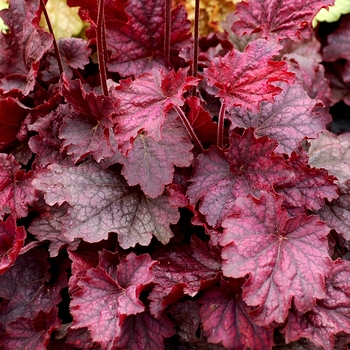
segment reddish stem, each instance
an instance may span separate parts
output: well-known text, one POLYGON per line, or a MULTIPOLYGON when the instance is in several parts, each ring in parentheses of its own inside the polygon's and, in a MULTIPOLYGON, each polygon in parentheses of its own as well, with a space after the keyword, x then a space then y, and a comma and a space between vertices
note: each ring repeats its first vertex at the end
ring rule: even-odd
POLYGON ((43 11, 46 22, 48 26, 49 31, 53 37, 53 42, 55 54, 58 63, 60 74, 60 76, 63 72, 63 66, 59 50, 56 39, 54 33, 48 14, 46 10, 46 6, 45 5, 44 0, 40 0, 41 7, 43 11))
POLYGON ((165 18, 164 37, 164 54, 168 60, 170 60, 170 56, 171 38, 171 0, 166 0, 165 3, 165 18))
MULTIPOLYGON (((200 4, 200 0, 196 0, 195 5, 195 10, 194 31, 194 43, 193 56, 192 71, 192 75, 193 77, 197 77, 198 69, 198 61, 199 41, 199 24, 200 4)), ((197 92, 197 88, 193 86, 192 91, 192 95, 195 96, 197 92)))
POLYGON ((218 126, 217 135, 217 144, 219 148, 223 149, 224 145, 224 120, 226 108, 226 104, 223 102, 221 105, 220 111, 219 114, 218 126))
POLYGON ((97 50, 98 58, 99 72, 103 93, 105 96, 109 96, 107 83, 106 62, 106 51, 107 51, 105 39, 105 30, 104 7, 104 0, 99 0, 98 11, 96 32, 97 32, 96 38, 97 42, 97 50))
POLYGON ((175 109, 183 123, 188 132, 192 139, 195 145, 200 152, 202 152, 205 150, 204 149, 200 141, 194 131, 191 125, 183 111, 179 106, 175 105, 173 105, 174 110, 175 109))

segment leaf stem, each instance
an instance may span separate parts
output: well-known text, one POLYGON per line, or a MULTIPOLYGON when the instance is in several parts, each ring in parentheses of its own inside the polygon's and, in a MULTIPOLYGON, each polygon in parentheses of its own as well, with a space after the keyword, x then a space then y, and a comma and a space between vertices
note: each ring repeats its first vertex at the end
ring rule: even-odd
POLYGON ((165 14, 164 41, 164 54, 168 60, 169 62, 170 58, 171 36, 171 0, 166 0, 165 3, 165 14))
POLYGON ((204 150, 204 149, 200 141, 194 131, 189 121, 183 111, 179 106, 175 105, 173 105, 174 110, 175 109, 183 123, 198 150, 202 153, 204 150))
MULTIPOLYGON (((200 0, 196 0, 195 3, 195 9, 194 30, 194 43, 193 54, 192 71, 192 75, 193 77, 197 77, 198 69, 198 61, 199 41, 199 24, 200 4, 200 0)), ((197 88, 193 86, 192 91, 192 95, 195 96, 197 92, 197 88)))
POLYGON ((53 44, 56 58, 58 63, 60 74, 60 76, 63 72, 63 66, 59 50, 58 46, 53 29, 48 14, 46 10, 46 6, 45 5, 44 0, 40 0, 41 7, 44 14, 44 15, 49 31, 53 37, 53 44))
POLYGON ((99 71, 102 89, 105 96, 109 96, 107 83, 106 64, 106 51, 107 49, 105 39, 106 34, 105 29, 104 3, 104 0, 99 0, 98 9, 96 34, 98 59, 99 71))
POLYGON ((224 145, 224 120, 226 108, 226 104, 223 102, 222 102, 219 114, 218 126, 217 133, 217 144, 219 148, 223 149, 224 145))

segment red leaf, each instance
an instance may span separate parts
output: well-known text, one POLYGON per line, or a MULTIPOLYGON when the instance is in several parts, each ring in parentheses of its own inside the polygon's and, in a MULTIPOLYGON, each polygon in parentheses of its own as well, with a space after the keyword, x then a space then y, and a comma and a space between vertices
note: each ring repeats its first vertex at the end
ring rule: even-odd
POLYGON ((46 168, 48 164, 57 163, 59 164, 72 165, 73 163, 66 153, 61 151, 61 145, 62 141, 58 138, 59 130, 62 124, 63 119, 67 114, 70 106, 60 104, 58 108, 40 118, 32 124, 28 125, 28 130, 33 131, 37 131, 38 135, 31 137, 28 142, 30 149, 36 154, 35 163, 39 168, 46 168))
POLYGON ((287 51, 282 58, 288 62, 291 71, 292 71, 296 74, 297 78, 312 99, 319 99, 328 107, 331 102, 331 93, 329 85, 329 81, 325 78, 325 71, 324 67, 321 63, 323 60, 320 52, 321 48, 321 44, 314 35, 310 40, 297 43, 295 43, 290 40, 286 39, 284 45, 287 51))
MULTIPOLYGON (((127 21, 127 16, 125 13, 124 7, 127 1, 128 0, 105 0, 105 16, 106 20, 118 18, 118 19, 123 21, 127 21)), ((88 11, 90 19, 94 22, 97 22, 97 5, 96 1, 92 0, 68 0, 67 3, 70 7, 81 7, 81 9, 84 9, 84 12, 88 11)))
POLYGON ((6 333, 0 337, 0 341, 3 347, 8 350, 27 349, 46 349, 52 334, 60 325, 57 315, 58 308, 54 307, 47 313, 39 311, 35 318, 31 319, 23 317, 20 317, 6 326, 6 333))
POLYGON ((66 202, 71 206, 68 210, 68 214, 63 218, 63 233, 71 242, 76 238, 82 238, 88 242, 96 242, 107 238, 109 232, 116 232, 121 246, 125 249, 138 244, 145 245, 149 244, 153 234, 165 245, 173 235, 169 227, 171 223, 176 223, 179 218, 178 210, 171 207, 166 196, 161 196, 155 199, 151 199, 143 195, 138 191, 127 186, 124 179, 120 175, 101 168, 97 163, 88 162, 76 167, 67 167, 59 165, 50 165, 47 170, 40 170, 33 182, 34 186, 45 193, 45 200, 49 205, 60 204, 66 202))
POLYGON ((323 49, 322 53, 323 55, 323 59, 328 62, 332 62, 339 59, 343 59, 350 60, 350 45, 348 40, 350 33, 350 28, 349 23, 350 15, 343 15, 340 21, 340 25, 332 32, 327 36, 327 43, 323 49))
POLYGON ((268 37, 275 36, 279 39, 290 38, 295 41, 299 41, 303 39, 309 39, 312 28, 312 19, 322 7, 326 7, 331 5, 335 2, 331 0, 296 0, 292 2, 285 0, 275 0, 268 2, 261 0, 250 0, 249 3, 245 2, 238 2, 236 8, 238 17, 241 19, 233 24, 232 30, 238 34, 249 34, 259 32, 262 37, 268 37))
POLYGON ((244 197, 250 194, 258 196, 261 190, 272 190, 272 184, 290 176, 290 172, 287 167, 283 158, 278 156, 274 155, 273 151, 277 146, 277 142, 264 137, 256 139, 252 129, 248 129, 241 137, 232 133, 231 138, 231 148, 224 153, 213 147, 198 157, 195 164, 193 177, 187 191, 191 204, 195 205, 198 200, 201 200, 199 209, 202 214, 206 215, 206 219, 209 225, 214 226, 218 226, 232 211, 236 199, 240 197, 244 197))
MULTIPOLYGON (((136 76, 154 68, 170 69, 170 65, 163 53, 164 47, 164 28, 165 0, 159 0, 150 1, 144 0, 130 0, 124 8, 129 18, 128 23, 118 20, 107 21, 106 27, 107 29, 108 48, 112 54, 108 66, 109 70, 113 72, 117 72, 124 77, 132 75, 136 76)), ((190 28, 190 23, 187 19, 187 15, 183 7, 178 7, 173 10, 171 19, 172 25, 171 42, 171 50, 172 60, 178 61, 178 53, 183 46, 189 44, 191 36, 189 32, 190 28)))
POLYGON ((160 141, 162 137, 161 131, 164 123, 167 117, 166 113, 170 110, 173 105, 182 106, 184 103, 183 93, 192 86, 196 85, 197 79, 192 77, 187 77, 187 73, 188 69, 181 69, 176 73, 172 71, 166 74, 161 70, 153 70, 149 73, 144 73, 133 81, 131 79, 121 80, 120 84, 113 93, 115 97, 119 100, 116 113, 118 115, 113 119, 117 125, 115 130, 118 141, 118 146, 121 150, 123 155, 126 155, 128 150, 133 147, 131 145, 138 134, 143 131, 148 136, 152 138, 156 141, 160 141))
POLYGON ((156 284, 149 296, 151 303, 150 307, 152 314, 157 315, 166 307, 182 297, 183 293, 191 296, 195 296, 203 285, 212 283, 216 278, 220 269, 220 263, 217 251, 209 248, 209 246, 197 238, 193 238, 191 242, 191 246, 185 245, 171 246, 173 247, 164 250, 166 251, 155 258, 160 262, 153 269, 156 284))
POLYGON ((280 88, 282 92, 276 97, 274 102, 261 102, 259 111, 248 112, 242 109, 237 108, 233 109, 228 117, 232 122, 232 127, 237 126, 247 128, 254 127, 255 131, 258 136, 267 136, 276 140, 280 143, 276 149, 278 152, 290 154, 294 150, 298 149, 302 140, 306 137, 313 138, 317 137, 318 133, 324 130, 326 126, 325 120, 318 114, 312 111, 319 101, 312 100, 307 94, 300 84, 296 84, 289 86, 285 83, 276 83, 275 86, 280 88))
POLYGON ((128 316, 123 323, 121 334, 114 344, 115 348, 119 350, 152 350, 157 349, 161 350, 165 349, 164 344, 164 338, 168 338, 175 334, 174 326, 169 319, 162 315, 159 317, 155 318, 147 312, 143 312, 136 315, 128 316))
POLYGON ((122 175, 124 175, 130 187, 139 184, 144 193, 151 198, 155 198, 163 193, 165 186, 173 181, 174 166, 185 167, 190 165, 193 157, 191 150, 193 147, 188 134, 181 121, 177 118, 177 114, 173 111, 168 117, 163 126, 161 141, 156 141, 144 134, 139 134, 134 141, 132 149, 128 152, 127 156, 123 162, 124 166, 122 170, 122 175))
POLYGON ((12 155, 0 154, 0 217, 4 217, 5 214, 10 214, 15 218, 20 218, 28 215, 28 210, 27 205, 33 203, 37 198, 37 194, 31 183, 33 176, 33 172, 31 171, 27 173, 23 170, 20 170, 20 166, 12 155))
MULTIPOLYGON (((72 79, 73 77, 74 70, 79 69, 84 69, 85 65, 89 64, 89 58, 91 54, 91 49, 87 46, 89 46, 89 42, 80 38, 61 38, 57 40, 57 43, 65 75, 72 79)), ((39 73, 38 78, 42 81, 49 83, 56 83, 61 75, 57 61, 57 58, 53 47, 48 53, 39 73)))
POLYGON ((313 140, 309 140, 310 146, 308 150, 309 164, 312 166, 319 168, 325 168, 331 174, 337 177, 340 182, 344 182, 350 178, 350 155, 349 151, 350 145, 350 138, 348 133, 337 135, 325 130, 320 134, 318 139, 313 140))
POLYGON ((0 99, 0 150, 4 149, 13 142, 17 140, 17 134, 19 131, 23 121, 28 113, 28 109, 25 109, 24 106, 20 106, 17 101, 11 97, 7 97, 9 98, 0 99), (11 118, 8 116, 11 115, 11 118))
POLYGON ((72 242, 63 235, 62 232, 63 217, 67 214, 68 206, 66 203, 61 206, 57 206, 51 207, 47 206, 45 211, 35 218, 33 220, 27 230, 34 235, 39 241, 49 240, 50 244, 49 249, 50 257, 54 257, 58 255, 59 251, 65 246, 72 250, 76 249, 81 240, 77 239, 72 242))
POLYGON ((0 276, 0 322, 4 325, 16 320, 19 317, 25 317, 33 320, 40 310, 46 313, 54 306, 58 304, 61 300, 60 290, 66 286, 66 279, 64 271, 53 279, 48 272, 49 266, 47 259, 47 254, 45 250, 41 248, 33 248, 24 254, 19 255, 14 265, 7 271, 0 276))
POLYGON ((0 33, 0 64, 1 68, 0 77, 0 91, 7 93, 13 90, 19 91, 24 95, 28 95, 34 88, 39 67, 40 61, 44 55, 52 45, 52 35, 42 30, 37 30, 32 22, 37 14, 39 1, 32 1, 12 0, 9 9, 2 11, 1 16, 6 24, 10 28, 10 32, 6 34, 0 33))
POLYGON ((243 299, 248 305, 257 306, 255 322, 262 325, 267 325, 274 321, 282 324, 285 320, 293 298, 296 308, 302 312, 309 311, 315 304, 316 297, 320 299, 325 297, 325 288, 324 279, 330 268, 330 259, 328 255, 328 246, 326 237, 329 232, 329 228, 315 216, 300 215, 289 219, 287 212, 281 208, 282 198, 277 198, 270 193, 262 194, 260 201, 251 197, 237 199, 235 215, 223 221, 224 232, 221 239, 221 243, 224 247, 222 253, 224 275, 236 278, 243 277, 249 274, 249 279, 243 287, 243 299))
POLYGON ((217 138, 217 124, 214 123, 209 113, 204 110, 200 103, 200 99, 196 97, 189 97, 187 100, 190 109, 187 116, 196 134, 202 143, 216 144, 217 138))
POLYGON ((350 180, 348 180, 344 183, 339 183, 339 198, 332 201, 319 210, 318 214, 325 223, 332 229, 334 229, 340 234, 347 240, 350 240, 350 180))
POLYGON ((148 255, 144 255, 137 257, 134 253, 130 253, 127 257, 118 267, 117 280, 113 280, 102 268, 98 266, 87 271, 85 277, 80 278, 77 283, 80 289, 75 291, 71 304, 71 310, 74 320, 72 328, 88 327, 93 340, 100 343, 104 349, 110 348, 107 344, 112 344, 116 338, 120 336, 121 332, 121 328, 126 316, 139 313, 144 311, 144 306, 139 299, 140 294, 146 284, 150 283, 153 279, 151 269, 155 262, 148 255))
POLYGON ((293 83, 295 74, 287 71, 288 65, 284 62, 272 61, 273 57, 276 56, 281 48, 278 44, 260 39, 250 42, 243 53, 233 49, 222 58, 218 57, 212 60, 210 67, 204 70, 209 85, 217 87, 219 90, 216 95, 224 100, 228 112, 235 106, 239 106, 245 110, 249 110, 258 111, 260 101, 273 101, 273 97, 281 93, 282 89, 271 83, 283 81, 289 83, 293 83))
POLYGON ((216 287, 209 290, 201 297, 199 301, 202 305, 200 310, 200 314, 204 331, 208 336, 208 342, 216 344, 220 342, 228 349, 244 350, 248 348, 259 350, 263 350, 272 349, 273 341, 273 330, 257 326, 251 319, 248 313, 250 308, 245 304, 240 295, 241 293, 240 288, 237 288, 237 281, 233 281, 227 282, 222 279, 221 288, 216 287))
POLYGON ((59 137, 64 140, 62 146, 66 148, 68 153, 75 162, 79 162, 90 153, 98 163, 102 158, 107 158, 115 154, 109 143, 109 129, 112 125, 109 117, 114 111, 113 104, 114 102, 112 98, 102 95, 98 95, 93 91, 86 93, 82 85, 80 80, 69 81, 66 76, 63 75, 61 86, 61 93, 73 108, 75 110, 66 110, 67 115, 64 120, 59 132, 59 137))
POLYGON ((333 350, 335 343, 335 335, 340 332, 350 333, 350 262, 346 261, 337 260, 332 263, 332 270, 326 281, 327 293, 323 300, 318 300, 314 308, 310 311, 303 315, 296 312, 290 312, 287 325, 284 329, 286 340, 288 342, 304 337, 312 341, 315 345, 320 346, 326 350, 333 350))
POLYGON ((16 223, 13 217, 9 216, 6 221, 0 220, 0 275, 6 271, 14 264, 17 257, 24 244, 24 241, 26 237, 26 230, 22 227, 17 227, 16 223))
POLYGON ((296 209, 304 213, 306 209, 312 210, 317 210, 324 206, 326 198, 329 201, 338 198, 338 185, 334 183, 336 178, 327 174, 329 173, 324 169, 310 168, 307 156, 304 151, 297 154, 293 152, 287 162, 287 163, 291 168, 293 175, 288 179, 275 184, 274 188, 278 193, 283 195, 284 201, 283 205, 288 211, 296 209))

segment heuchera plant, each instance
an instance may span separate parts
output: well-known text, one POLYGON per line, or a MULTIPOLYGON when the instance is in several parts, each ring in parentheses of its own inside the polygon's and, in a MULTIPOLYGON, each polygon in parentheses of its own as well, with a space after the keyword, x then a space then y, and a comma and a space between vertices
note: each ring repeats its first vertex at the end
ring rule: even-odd
POLYGON ((6 350, 29 349, 116 349, 120 350, 243 349, 346 349, 350 339, 350 184, 349 135, 334 122, 350 111, 350 16, 343 16, 336 26, 310 26, 315 15, 322 8, 332 5, 331 0, 252 0, 241 2, 222 24, 225 32, 198 37, 198 0, 193 38, 185 8, 164 0, 68 0, 68 6, 80 6, 80 17, 91 26, 86 31, 87 38, 63 38, 56 41, 52 34, 38 27, 42 13, 48 18, 43 0, 13 0, 0 14, 7 27, 0 35, 0 348, 6 350))

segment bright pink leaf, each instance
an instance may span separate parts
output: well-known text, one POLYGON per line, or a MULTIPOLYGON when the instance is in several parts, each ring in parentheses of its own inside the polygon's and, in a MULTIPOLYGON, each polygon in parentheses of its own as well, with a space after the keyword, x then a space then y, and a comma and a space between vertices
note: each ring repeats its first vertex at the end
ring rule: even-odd
POLYGON ((192 184, 188 188, 187 192, 191 204, 195 205, 198 200, 201 200, 199 209, 202 214, 206 215, 207 222, 212 226, 218 226, 229 215, 233 208, 235 200, 240 197, 244 197, 250 194, 258 196, 261 190, 272 190, 273 183, 278 182, 283 179, 287 179, 290 174, 283 158, 272 153, 277 146, 277 141, 270 140, 266 137, 259 138, 255 138, 253 130, 249 129, 241 136, 231 134, 231 147, 225 153, 213 147, 198 157, 195 164, 193 176, 191 180, 192 184))
POLYGON ((11 97, 0 99, 0 150, 4 149, 13 142, 17 140, 17 134, 19 131, 22 123, 28 113, 28 109, 25 109, 23 105, 21 106, 19 105, 17 100, 11 97))
POLYGON ((6 221, 0 220, 0 275, 6 271, 14 264, 17 257, 24 244, 24 241, 26 237, 26 230, 22 227, 17 227, 16 223, 13 217, 9 216, 6 221))
POLYGON ((287 71, 288 67, 286 63, 272 60, 278 53, 282 47, 275 43, 260 39, 250 43, 242 53, 233 49, 223 57, 218 57, 212 60, 210 67, 206 69, 204 74, 208 80, 208 85, 218 87, 217 96, 222 98, 226 104, 226 107, 229 112, 234 106, 239 106, 245 110, 249 110, 258 111, 260 101, 266 101, 271 102, 275 96, 282 92, 281 88, 272 83, 283 81, 289 83, 293 83, 295 74, 287 71))
POLYGON ((154 278, 151 272, 151 269, 155 262, 147 255, 137 257, 134 253, 130 253, 121 263, 118 267, 117 280, 112 279, 102 268, 98 266, 87 271, 85 277, 81 278, 77 283, 80 289, 75 291, 71 304, 71 310, 74 320, 72 328, 88 327, 93 340, 101 343, 103 348, 108 348, 108 344, 112 344, 115 339, 121 335, 121 328, 126 316, 136 314, 144 311, 144 306, 139 299, 140 294, 146 284, 149 284, 154 278))
MULTIPOLYGON (((130 0, 125 7, 125 11, 129 17, 128 23, 118 20, 107 21, 107 38, 108 48, 111 52, 112 56, 108 63, 109 70, 113 72, 117 72, 124 77, 132 75, 137 76, 153 68, 159 68, 166 69, 170 68, 169 63, 164 55, 164 34, 165 0, 159 0, 149 1, 147 0, 130 0)), ((172 24, 171 41, 171 61, 179 61, 178 54, 183 46, 190 44, 190 23, 187 19, 187 14, 183 7, 177 7, 172 12, 171 20, 172 24)))
POLYGON ((281 208, 282 198, 278 198, 267 192, 259 200, 251 197, 239 198, 236 202, 235 214, 223 221, 224 232, 221 239, 221 243, 224 247, 222 253, 224 275, 236 278, 243 277, 249 274, 249 279, 243 287, 243 299, 249 306, 257 306, 255 322, 262 325, 267 325, 274 321, 282 324, 286 318, 293 299, 295 307, 302 312, 310 310, 315 304, 316 297, 320 299, 325 297, 325 286, 324 279, 330 268, 330 261, 326 236, 329 232, 329 228, 315 216, 300 215, 290 218, 285 210, 281 208))
POLYGON ((303 212, 306 210, 317 210, 324 206, 326 198, 329 201, 338 198, 338 186, 335 182, 336 178, 329 175, 325 169, 311 168, 308 164, 308 158, 305 152, 301 152, 297 154, 293 152, 287 162, 291 169, 292 176, 288 179, 275 184, 274 188, 278 194, 283 195, 284 202, 283 206, 289 211, 297 208, 303 212))
POLYGON ((244 350, 248 348, 259 350, 271 349, 273 344, 272 334, 273 335, 272 327, 269 329, 258 326, 253 322, 248 313, 250 308, 244 302, 241 297, 241 292, 237 280, 228 282, 222 280, 221 284, 221 288, 216 287, 209 290, 201 297, 199 301, 202 305, 200 310, 200 314, 203 328, 208 337, 208 342, 216 344, 220 342, 228 349, 244 350))
POLYGON ((31 183, 33 176, 33 172, 31 171, 27 173, 23 170, 20 170, 20 165, 12 155, 0 154, 0 217, 4 217, 5 214, 11 214, 13 217, 18 218, 24 217, 28 215, 28 204, 32 204, 37 198, 37 194, 31 183))
POLYGON ((185 167, 190 165, 193 157, 191 150, 193 147, 188 134, 181 121, 177 118, 177 114, 173 111, 168 117, 163 126, 161 141, 156 141, 142 133, 138 135, 134 141, 132 149, 128 152, 127 156, 123 162, 124 166, 122 172, 130 187, 139 184, 144 193, 149 197, 154 198, 160 195, 164 192, 165 185, 171 183, 173 179, 174 166, 185 167))
POLYGON ((318 214, 325 223, 332 229, 334 229, 340 234, 347 240, 350 240, 350 179, 345 182, 339 184, 339 198, 334 200, 327 204, 318 211, 318 214))
POLYGON ((300 84, 295 84, 291 86, 285 83, 276 83, 275 86, 281 88, 281 94, 275 97, 275 102, 261 102, 259 111, 248 111, 238 108, 234 108, 228 117, 232 123, 232 128, 237 126, 247 128, 254 127, 255 131, 258 136, 267 136, 278 141, 279 143, 276 151, 289 154, 300 146, 301 141, 306 137, 312 138, 317 137, 318 133, 325 129, 326 124, 323 118, 319 114, 312 112, 318 101, 311 99, 300 84))
POLYGON ((323 300, 318 300, 316 306, 310 311, 304 315, 297 312, 290 312, 287 325, 284 330, 287 343, 302 337, 311 340, 316 346, 320 346, 326 350, 333 350, 335 345, 335 335, 341 332, 350 333, 350 262, 339 260, 332 262, 333 268, 330 274, 326 280, 327 294, 323 300))
POLYGON ((121 334, 114 344, 116 349, 121 350, 152 350, 157 349, 161 350, 165 349, 164 344, 164 338, 168 338, 176 333, 174 326, 169 319, 162 315, 156 318, 151 315, 147 312, 143 312, 136 315, 128 316, 123 323, 121 334))
POLYGON ((39 2, 34 0, 27 1, 17 0, 13 0, 9 9, 2 11, 1 16, 10 29, 9 33, 4 34, 0 32, 0 64, 1 68, 0 75, 0 90, 6 93, 15 90, 20 92, 24 95, 28 95, 34 88, 36 81, 36 77, 39 69, 40 61, 44 55, 52 45, 52 35, 44 31, 36 29, 32 22, 37 14, 39 2))
POLYGON ((47 313, 39 311, 35 318, 31 319, 24 317, 20 317, 6 326, 6 333, 0 336, 0 342, 4 348, 8 350, 27 349, 46 349, 53 332, 60 327, 60 323, 57 316, 57 308, 54 307, 47 313))
POLYGON ((67 167, 55 164, 49 166, 47 170, 40 170, 33 182, 34 186, 45 193, 45 199, 48 205, 60 204, 66 202, 71 206, 68 210, 68 214, 63 219, 63 233, 71 242, 76 238, 82 238, 88 242, 96 242, 107 238, 109 232, 116 232, 121 246, 125 249, 137 244, 148 245, 153 235, 165 245, 173 235, 169 224, 178 222, 179 216, 177 209, 171 207, 165 195, 152 199, 143 195, 137 190, 128 187, 124 179, 118 174, 111 171, 102 169, 97 163, 88 162, 76 167, 67 167))
POLYGON ((155 258, 160 262, 153 269, 156 284, 149 296, 151 303, 150 307, 152 314, 156 315, 160 314, 163 309, 175 301, 182 297, 183 293, 191 296, 195 296, 203 285, 214 282, 220 270, 220 258, 218 252, 214 249, 210 249, 209 245, 194 237, 191 242, 191 246, 185 245, 172 246, 155 258))
POLYGON ((182 106, 184 103, 183 93, 192 86, 196 85, 197 79, 187 76, 188 69, 181 69, 176 73, 172 71, 166 74, 161 70, 153 70, 149 73, 145 73, 134 80, 129 79, 120 81, 120 85, 113 92, 114 97, 119 101, 117 107, 116 116, 114 119, 116 126, 115 132, 118 139, 118 146, 121 150, 124 156, 131 147, 131 145, 136 137, 140 132, 144 132, 156 141, 160 141, 162 137, 161 131, 167 116, 167 113, 173 105, 182 106))
POLYGON ((238 34, 249 34, 259 32, 262 37, 268 37, 275 36, 279 39, 290 38, 295 41, 299 41, 310 37, 312 28, 312 20, 321 8, 326 7, 335 3, 331 0, 296 0, 291 3, 289 0, 274 0, 270 1, 258 0, 251 0, 248 2, 237 2, 236 13, 241 20, 233 23, 232 30, 238 34))

